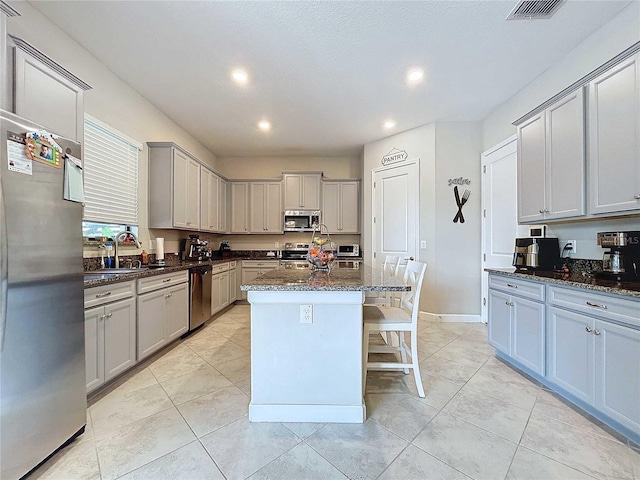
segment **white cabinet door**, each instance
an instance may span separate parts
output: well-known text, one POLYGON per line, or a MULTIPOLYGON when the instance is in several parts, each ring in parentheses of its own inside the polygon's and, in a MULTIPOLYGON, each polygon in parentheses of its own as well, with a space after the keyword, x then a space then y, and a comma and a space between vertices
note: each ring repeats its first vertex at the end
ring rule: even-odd
POLYGON ((136 307, 134 299, 133 298, 113 303, 105 306, 104 333, 104 359, 105 381, 109 380, 113 378, 135 364, 137 359, 136 350, 136 307))
POLYGON ((340 233, 344 234, 351 233, 359 233, 359 182, 340 182, 340 215, 341 219, 340 224, 340 233))
POLYGON ((86 379, 86 390, 89 392, 100 386, 105 382, 104 373, 104 330, 103 325, 104 307, 101 306, 88 309, 84 311, 85 327, 85 357, 86 379))
POLYGON ((228 229, 229 204, 227 195, 228 189, 228 182, 220 177, 218 180, 219 191, 218 194, 219 203, 218 214, 218 231, 222 233, 226 233, 228 229))
POLYGON ((544 304, 521 298, 515 296, 511 296, 512 312, 512 331, 511 354, 513 358, 536 373, 542 376, 544 375, 545 355, 545 327, 544 304))
POLYGON ((589 83, 589 162, 590 168, 589 213, 594 214, 621 212, 640 209, 640 54, 637 54, 607 71, 589 83))
POLYGON ((231 233, 249 233, 249 184, 246 182, 231 182, 231 233))
POLYGON ((217 223, 217 176, 207 169, 201 166, 200 179, 200 230, 211 232, 216 231, 217 223))
POLYGON ((165 327, 164 313, 165 301, 164 297, 165 293, 162 289, 157 291, 142 295, 137 296, 138 320, 138 359, 141 360, 160 348, 167 342, 165 327))
POLYGON ((221 274, 213 274, 212 277, 211 305, 211 314, 214 314, 223 308, 222 302, 221 287, 221 274))
POLYGON ((488 310, 489 314, 488 323, 488 342, 495 348, 503 353, 510 355, 511 351, 511 315, 510 296, 500 292, 490 289, 488 296, 489 306, 488 310))
POLYGON ((297 210, 301 209, 310 210, 320 210, 320 204, 321 178, 321 173, 311 173, 307 174, 284 174, 284 209, 297 210))
POLYGON ((186 155, 175 149, 173 151, 173 226, 181 228, 188 228, 188 208, 187 204, 189 199, 187 189, 188 181, 189 159, 186 155))
POLYGON ((44 126, 50 132, 82 142, 83 138, 84 124, 83 88, 61 75, 52 68, 17 47, 15 53, 15 104, 16 114, 44 126))
POLYGON ((595 341, 596 394, 595 403, 596 408, 621 424, 636 432, 640 432, 640 331, 607 322, 596 320, 594 329, 595 341))
POLYGON ((341 208, 340 193, 340 184, 337 182, 323 182, 322 187, 322 223, 326 225, 329 233, 335 234, 340 233, 341 208))
POLYGON ((229 305, 229 272, 225 272, 220 274, 219 285, 220 302, 221 308, 223 308, 229 305))
POLYGON ((321 181, 321 174, 302 174, 302 208, 312 210, 319 210, 321 205, 320 201, 321 181))
POLYGON ((269 182, 266 184, 264 209, 265 225, 265 233, 283 233, 282 195, 281 194, 281 182, 269 182))
POLYGON ((186 226, 190 229, 198 230, 200 227, 200 172, 201 165, 195 160, 189 157, 187 167, 186 194, 187 203, 186 204, 186 226))
POLYGON ((593 332, 595 320, 587 316, 550 306, 547 310, 548 337, 547 342, 547 378, 552 382, 578 398, 590 404, 594 402, 594 337, 593 332))
POLYGON ((266 202, 266 196, 267 184, 263 182, 251 182, 249 186, 250 196, 250 205, 249 209, 250 225, 250 231, 253 233, 265 233, 267 229, 266 226, 266 220, 265 216, 267 207, 266 202))
POLYGON ((583 89, 581 88, 554 104, 546 110, 546 160, 545 187, 545 219, 570 218, 585 215, 585 157, 584 140, 585 136, 584 103, 583 89))
POLYGON ((188 331, 189 315, 189 283, 183 283, 175 287, 163 290, 165 293, 165 302, 164 313, 166 328, 167 343, 179 337, 188 331))
MULTIPOLYGON (((259 276, 261 272, 260 268, 242 268, 241 274, 242 278, 241 284, 245 284, 259 276)), ((247 291, 241 291, 240 298, 246 301, 247 297, 247 291)))
POLYGON ((229 289, 229 304, 230 304, 236 301, 238 297, 237 292, 238 294, 237 277, 237 270, 238 269, 234 268, 229 271, 229 283, 228 281, 229 289))
POLYGON ((543 220, 545 207, 545 126, 544 111, 517 127, 518 154, 517 158, 518 164, 518 222, 533 222, 543 220))

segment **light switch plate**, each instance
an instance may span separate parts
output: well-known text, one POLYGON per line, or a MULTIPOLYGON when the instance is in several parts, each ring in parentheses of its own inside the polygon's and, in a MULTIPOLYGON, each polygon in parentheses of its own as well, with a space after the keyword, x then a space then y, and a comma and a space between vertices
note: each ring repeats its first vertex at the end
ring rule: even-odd
POLYGON ((421 249, 425 249, 427 248, 427 244, 426 240, 422 240, 420 243, 420 247, 421 249))
POLYGON ((313 306, 311 305, 300 305, 300 323, 306 323, 310 324, 313 323, 313 306))

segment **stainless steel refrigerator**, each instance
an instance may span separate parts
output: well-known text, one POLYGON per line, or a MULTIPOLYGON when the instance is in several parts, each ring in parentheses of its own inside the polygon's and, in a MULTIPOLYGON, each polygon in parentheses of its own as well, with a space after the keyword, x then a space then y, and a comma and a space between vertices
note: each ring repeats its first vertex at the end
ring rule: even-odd
POLYGON ((64 155, 81 156, 80 144, 59 138, 58 166, 51 158, 51 151, 41 147, 47 142, 43 136, 31 144, 27 134, 44 128, 0 109, 1 136, 0 141, 0 292, 0 479, 11 480, 24 476, 64 444, 83 432, 86 424, 86 393, 84 341, 81 204, 63 199, 66 162, 64 155))

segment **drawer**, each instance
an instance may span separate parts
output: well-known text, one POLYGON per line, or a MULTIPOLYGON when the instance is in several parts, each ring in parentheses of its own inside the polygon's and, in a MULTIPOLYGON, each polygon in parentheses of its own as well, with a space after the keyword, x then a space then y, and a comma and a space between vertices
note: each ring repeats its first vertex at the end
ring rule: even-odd
POLYGON ((513 295, 516 295, 534 300, 544 301, 545 297, 545 285, 540 282, 533 282, 519 279, 519 278, 490 274, 489 277, 489 288, 497 289, 513 295))
POLYGON ((183 271, 143 278, 138 280, 137 290, 138 294, 145 293, 177 284, 181 283, 188 282, 188 270, 183 271))
POLYGON ((93 307, 109 303, 119 300, 133 297, 135 293, 135 281, 130 281, 128 282, 123 282, 89 288, 84 290, 84 307, 87 308, 93 307))
POLYGON ((217 264, 212 266, 212 274, 222 273, 222 272, 230 270, 229 269, 229 263, 223 263, 221 264, 217 264))
POLYGON ((228 263, 229 270, 232 270, 236 268, 237 266, 237 261, 233 261, 228 263))
POLYGON ((242 268, 260 268, 264 267, 269 268, 276 268, 279 264, 278 260, 269 261, 251 260, 242 260, 242 268))
POLYGON ((615 295, 611 296, 583 289, 575 289, 553 286, 548 287, 548 300, 549 304, 600 317, 605 319, 614 320, 632 325, 640 328, 640 301, 615 295))

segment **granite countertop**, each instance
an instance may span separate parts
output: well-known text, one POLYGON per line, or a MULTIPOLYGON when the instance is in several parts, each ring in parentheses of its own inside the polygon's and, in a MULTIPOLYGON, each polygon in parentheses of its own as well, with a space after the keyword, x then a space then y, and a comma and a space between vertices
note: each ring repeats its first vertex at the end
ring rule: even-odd
POLYGON ((513 269, 494 269, 488 268, 484 270, 490 273, 496 273, 520 278, 565 286, 576 287, 606 293, 640 298, 640 282, 617 282, 613 280, 596 279, 591 275, 580 272, 576 272, 568 274, 556 272, 542 271, 516 271, 513 269))
MULTIPOLYGON (((183 262, 173 265, 166 265, 162 267, 155 265, 145 266, 130 273, 117 273, 106 270, 94 271, 84 271, 84 288, 88 288, 103 285, 133 280, 158 275, 176 272, 186 270, 193 266, 204 265, 213 265, 248 259, 257 259, 255 258, 235 257, 198 262, 183 262)), ((266 256, 263 260, 274 258, 266 256)))
POLYGON ((384 275, 382 271, 361 263, 359 268, 340 268, 336 263, 330 272, 312 272, 307 269, 288 269, 280 268, 269 271, 250 281, 240 286, 242 291, 394 291, 401 292, 410 290, 410 286, 406 285, 403 281, 395 277, 384 275))

